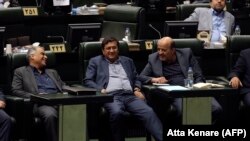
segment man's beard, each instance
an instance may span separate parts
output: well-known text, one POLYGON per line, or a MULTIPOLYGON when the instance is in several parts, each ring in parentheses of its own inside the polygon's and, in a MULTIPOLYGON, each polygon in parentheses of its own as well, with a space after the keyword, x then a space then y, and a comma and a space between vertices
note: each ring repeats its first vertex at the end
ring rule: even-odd
POLYGON ((168 53, 168 58, 167 56, 165 61, 167 64, 171 64, 175 62, 176 60, 176 51, 174 47, 173 49, 172 47, 171 52, 168 53))
POLYGON ((218 13, 216 14, 220 14, 223 10, 223 8, 212 8, 218 13))

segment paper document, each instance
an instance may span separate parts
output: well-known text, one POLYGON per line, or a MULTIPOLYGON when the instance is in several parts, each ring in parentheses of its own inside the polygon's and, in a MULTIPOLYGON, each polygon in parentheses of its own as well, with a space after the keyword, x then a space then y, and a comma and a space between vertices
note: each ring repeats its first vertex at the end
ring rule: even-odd
POLYGON ((168 86, 170 84, 164 83, 152 83, 153 85, 158 86, 168 86))
POLYGON ((66 6, 70 5, 70 0, 53 0, 53 6, 66 6))
POLYGON ((190 90, 188 88, 181 86, 173 85, 169 85, 167 86, 159 86, 158 88, 169 91, 178 90, 190 90))

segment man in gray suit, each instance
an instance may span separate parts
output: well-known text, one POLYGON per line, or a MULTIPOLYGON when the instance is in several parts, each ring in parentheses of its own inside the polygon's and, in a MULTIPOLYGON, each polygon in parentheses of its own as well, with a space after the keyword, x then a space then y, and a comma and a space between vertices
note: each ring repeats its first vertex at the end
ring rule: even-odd
MULTIPOLYGON (((159 40, 158 39, 157 48, 158 51, 154 53, 149 55, 148 63, 147 64, 141 73, 140 76, 141 81, 145 84, 149 84, 156 83, 162 84, 166 83, 172 85, 177 85, 184 86, 184 80, 187 76, 188 68, 192 67, 193 71, 194 83, 205 82, 205 80, 203 76, 199 65, 190 48, 185 48, 179 49, 175 48, 174 41, 169 37, 164 37, 159 40)), ((170 104, 177 110, 176 117, 177 119, 181 119, 182 111, 182 98, 176 98, 174 99, 168 99, 170 104)), ((218 119, 222 111, 222 108, 218 102, 213 98, 212 101, 212 114, 213 124, 218 119)), ((157 108, 162 116, 167 116, 163 112, 166 108, 162 106, 158 106, 157 108)), ((162 102, 166 104, 166 98, 162 102)), ((156 105, 161 102, 161 101, 157 101, 156 105)), ((165 118, 161 116, 162 120, 165 120, 165 118)))
MULTIPOLYGON (((15 95, 20 96, 25 98, 29 98, 31 94, 51 94, 55 93, 62 92, 63 88, 65 84, 60 78, 58 74, 55 70, 50 69, 46 69, 47 56, 46 55, 43 47, 32 47, 28 50, 27 54, 27 58, 29 62, 29 65, 18 68, 15 70, 12 83, 12 93, 15 95)), ((57 108, 56 106, 46 105, 42 105, 38 104, 36 105, 35 105, 33 110, 35 115, 39 116, 42 120, 44 124, 45 128, 46 137, 45 141, 58 141, 57 123, 58 117, 57 108)))
POLYGON ((233 15, 226 11, 224 9, 226 5, 226 4, 225 0, 210 0, 210 4, 211 8, 196 8, 194 11, 185 21, 198 21, 199 23, 198 27, 198 31, 209 31, 210 33, 211 38, 211 42, 221 41, 222 40, 221 37, 223 36, 227 36, 232 35, 235 22, 235 19, 233 15))

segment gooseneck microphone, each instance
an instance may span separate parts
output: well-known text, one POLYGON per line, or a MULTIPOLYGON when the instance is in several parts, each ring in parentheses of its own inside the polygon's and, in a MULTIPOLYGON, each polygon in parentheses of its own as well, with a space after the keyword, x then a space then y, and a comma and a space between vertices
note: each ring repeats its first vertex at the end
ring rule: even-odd
POLYGON ((52 39, 61 39, 62 41, 62 43, 66 43, 64 37, 62 36, 47 36, 47 38, 52 39))
POLYGON ((150 27, 155 31, 158 33, 159 37, 160 38, 161 38, 161 34, 160 31, 155 28, 152 24, 148 24, 149 26, 150 27))

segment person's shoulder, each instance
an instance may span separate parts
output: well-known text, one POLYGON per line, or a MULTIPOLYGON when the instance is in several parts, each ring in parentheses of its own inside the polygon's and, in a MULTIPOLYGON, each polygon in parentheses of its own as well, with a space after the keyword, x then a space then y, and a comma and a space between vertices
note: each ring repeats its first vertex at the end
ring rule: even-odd
POLYGON ((188 52, 192 51, 191 48, 187 48, 189 47, 185 48, 176 48, 176 51, 184 52, 188 52))
POLYGON ((225 10, 225 15, 226 13, 229 17, 234 18, 235 18, 234 15, 233 16, 230 12, 226 11, 225 10))
POLYGON ((118 57, 122 60, 132 60, 132 59, 126 56, 119 55, 121 56, 118 57))
POLYGON ((101 55, 96 56, 89 59, 93 61, 103 59, 103 56, 101 55))
POLYGON ((26 70, 28 66, 23 66, 16 68, 15 71, 21 71, 26 70))
POLYGON ((149 58, 153 58, 158 56, 158 54, 159 53, 155 52, 151 54, 150 53, 149 58))
POLYGON ((241 54, 245 54, 250 55, 250 48, 246 49, 245 49, 241 51, 241 54))
POLYGON ((182 54, 191 55, 192 53, 192 49, 190 48, 176 48, 176 52, 180 54, 182 54))
POLYGON ((197 11, 200 12, 205 12, 209 11, 210 8, 204 7, 199 7, 195 8, 196 13, 197 11))

